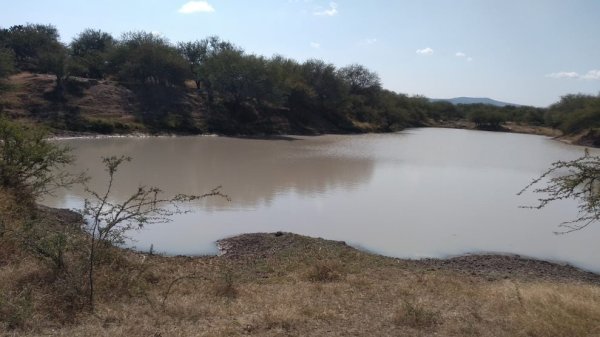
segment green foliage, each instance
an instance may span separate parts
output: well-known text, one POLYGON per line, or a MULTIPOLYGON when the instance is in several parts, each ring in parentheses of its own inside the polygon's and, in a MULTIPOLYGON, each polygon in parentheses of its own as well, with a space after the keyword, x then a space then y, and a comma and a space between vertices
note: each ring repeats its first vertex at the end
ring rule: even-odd
POLYGON ((351 94, 364 94, 381 90, 381 84, 379 75, 358 64, 354 64, 342 68, 337 71, 339 75, 349 88, 351 94))
POLYGON ((0 79, 7 77, 15 71, 14 62, 14 53, 9 49, 4 49, 0 47, 0 79))
POLYGON ((251 55, 244 55, 242 51, 238 50, 224 50, 209 58, 204 65, 207 81, 214 95, 218 95, 225 105, 231 108, 232 112, 237 113, 241 105, 247 101, 263 102, 272 98, 272 90, 273 84, 267 73, 267 67, 265 59, 251 55))
POLYGON ((69 186, 82 180, 82 176, 78 176, 67 173, 63 169, 73 161, 68 148, 60 146, 54 143, 47 141, 45 132, 38 129, 30 128, 0 117, 0 188, 13 191, 24 197, 36 198, 51 192, 57 188, 69 186))
POLYGON ((125 33, 117 44, 111 59, 111 64, 114 70, 122 82, 143 85, 176 86, 182 86, 188 77, 189 71, 189 67, 186 61, 170 43, 164 38, 154 34, 140 31, 125 33))
MULTIPOLYGON (((16 69, 50 73, 57 77, 56 91, 46 98, 65 103, 69 100, 68 82, 70 75, 100 79, 117 79, 134 90, 140 102, 139 120, 153 131, 198 132, 208 130, 215 132, 239 134, 251 133, 304 132, 321 132, 394 131, 408 127, 425 125, 429 122, 450 122, 469 118, 480 129, 499 130, 505 121, 558 128, 567 134, 600 127, 600 96, 568 95, 547 109, 526 106, 456 105, 446 102, 430 102, 426 97, 402 95, 383 89, 378 74, 359 64, 353 64, 339 68, 320 60, 309 60, 301 63, 281 56, 267 58, 246 53, 240 48, 215 36, 173 45, 165 37, 142 31, 125 33, 119 40, 100 30, 86 29, 73 39, 68 48, 59 42, 58 30, 50 25, 27 24, 0 30, 0 79, 16 69), (194 80, 196 89, 193 93, 185 88, 185 82, 194 80), (200 112, 196 104, 204 104, 200 112)), ((106 121, 90 121, 91 125, 76 125, 87 121, 79 117, 69 128, 105 133, 119 132, 121 128, 106 121)))
POLYGON ((505 122, 506 120, 505 116, 496 109, 489 105, 477 104, 470 106, 470 110, 467 116, 468 119, 476 124, 478 128, 485 129, 499 129, 501 124, 505 122))
POLYGON ((464 112, 452 103, 443 101, 431 102, 431 107, 428 114, 429 117, 436 121, 450 121, 457 120, 465 118, 464 112))
POLYGON ((576 133, 586 129, 600 127, 600 94, 596 96, 578 94, 576 95, 567 95, 562 97, 560 101, 550 106, 546 115, 546 123, 566 133, 576 133))
POLYGON ((70 74, 70 70, 69 55, 66 47, 59 43, 52 44, 51 50, 45 50, 39 54, 38 65, 38 71, 44 72, 52 74, 56 76, 55 97, 56 99, 60 100, 64 99, 64 84, 70 74))
POLYGON ((57 30, 53 25, 30 24, 25 25, 19 25, 13 26, 7 29, 3 29, 1 34, 4 46, 14 52, 17 69, 29 71, 40 71, 39 65, 41 56, 48 53, 52 53, 59 44, 59 35, 57 30))
POLYGON ((183 58, 188 62, 191 73, 198 89, 200 89, 203 84, 206 90, 210 88, 210 84, 208 81, 208 73, 207 75, 205 64, 207 60, 225 51, 235 51, 239 49, 229 42, 223 41, 219 38, 214 36, 202 40, 198 40, 191 42, 182 42, 177 45, 177 49, 183 58))
POLYGON ((110 54, 112 53, 116 40, 109 34, 99 30, 87 29, 74 38, 70 45, 70 49, 75 70, 73 72, 74 75, 82 77, 100 79, 104 78, 108 73, 108 66, 110 54))

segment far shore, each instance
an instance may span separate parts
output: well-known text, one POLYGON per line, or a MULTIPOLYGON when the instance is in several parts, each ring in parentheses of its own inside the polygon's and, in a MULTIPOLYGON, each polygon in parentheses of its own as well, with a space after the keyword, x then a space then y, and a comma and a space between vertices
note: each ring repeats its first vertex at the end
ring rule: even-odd
MULTIPOLYGON (((247 135, 243 134, 237 135, 208 133, 198 134, 176 133, 152 133, 136 132, 125 134, 78 133, 74 132, 66 132, 56 131, 47 139, 52 140, 93 139, 128 138, 163 138, 195 136, 208 137, 220 137, 262 140, 286 140, 291 141, 296 139, 293 137, 307 137, 329 135, 360 135, 366 133, 333 133, 311 134, 265 134, 247 135)), ((485 131, 526 134, 543 136, 552 138, 554 140, 570 145, 590 147, 598 148, 599 147, 584 139, 581 134, 573 135, 563 135, 561 131, 547 127, 541 126, 522 125, 510 122, 502 125, 500 130, 479 130, 474 123, 463 120, 457 121, 435 123, 422 128, 437 128, 460 129, 478 131, 485 131)), ((393 133, 404 132, 402 131, 392 132, 393 133)))

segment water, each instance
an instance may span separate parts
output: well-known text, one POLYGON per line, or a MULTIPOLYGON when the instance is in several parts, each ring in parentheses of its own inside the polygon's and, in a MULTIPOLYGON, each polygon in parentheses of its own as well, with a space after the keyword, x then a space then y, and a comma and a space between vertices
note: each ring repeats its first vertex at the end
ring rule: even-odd
MULTIPOLYGON (((518 206, 535 204, 536 195, 529 193, 521 197, 515 194, 557 160, 568 160, 583 156, 583 147, 569 146, 541 136, 429 128, 409 130, 401 133, 342 136, 293 137, 276 140, 264 140, 211 137, 74 139, 59 141, 72 147, 77 158, 76 170, 87 170, 92 179, 90 188, 101 191, 105 184, 106 175, 100 162, 100 156, 125 154, 134 157, 133 162, 123 167, 116 182, 115 198, 124 199, 141 184, 159 186, 168 193, 202 194, 219 185, 231 198, 231 202, 216 198, 194 204, 192 213, 175 216, 171 223, 153 225, 133 234, 135 248, 146 251, 152 243, 156 251, 172 254, 216 254, 216 240, 239 233, 285 231, 343 241, 357 247, 386 255, 405 258, 444 257, 472 252, 512 253, 549 260, 566 262, 591 270, 600 271, 599 225, 566 235, 554 235, 560 222, 576 218, 576 205, 572 200, 553 204, 542 210, 523 209, 518 206)), ((85 195, 82 189, 72 189, 45 201, 51 206, 73 208, 80 206, 85 195)))

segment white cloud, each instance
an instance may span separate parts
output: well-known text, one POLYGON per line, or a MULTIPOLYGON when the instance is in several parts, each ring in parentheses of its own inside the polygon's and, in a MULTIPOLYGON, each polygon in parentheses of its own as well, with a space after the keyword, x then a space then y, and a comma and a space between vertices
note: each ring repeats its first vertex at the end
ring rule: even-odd
POLYGON ((416 52, 417 54, 422 55, 432 55, 434 52, 433 48, 427 47, 423 49, 417 49, 416 52))
POLYGON ((570 79, 593 80, 600 80, 600 70, 596 69, 593 69, 584 74, 580 74, 576 72, 559 72, 547 74, 546 77, 550 78, 559 79, 570 79))
POLYGON ((600 70, 594 69, 596 70, 591 70, 586 73, 585 75, 581 76, 582 79, 591 80, 600 80, 600 70))
POLYGON ((460 52, 456 52, 455 55, 456 57, 464 59, 469 62, 471 62, 473 61, 473 57, 467 55, 466 53, 462 52, 458 51, 460 52))
POLYGON ((310 42, 310 46, 315 49, 319 49, 321 46, 321 44, 317 42, 310 42))
POLYGON ((181 6, 183 7, 181 7, 178 11, 180 13, 185 14, 189 14, 201 12, 214 12, 215 10, 213 6, 211 5, 206 1, 190 1, 181 6))
POLYGON ((554 73, 551 73, 546 75, 546 77, 558 79, 566 79, 564 78, 571 79, 575 79, 580 77, 580 75, 576 72, 558 72, 554 73))
POLYGON ((330 2, 329 7, 328 9, 316 10, 318 11, 313 12, 314 15, 319 16, 334 16, 338 14, 337 8, 338 6, 336 2, 330 2))
POLYGON ((374 44, 378 41, 377 40, 376 38, 369 38, 365 40, 365 44, 370 45, 374 44))

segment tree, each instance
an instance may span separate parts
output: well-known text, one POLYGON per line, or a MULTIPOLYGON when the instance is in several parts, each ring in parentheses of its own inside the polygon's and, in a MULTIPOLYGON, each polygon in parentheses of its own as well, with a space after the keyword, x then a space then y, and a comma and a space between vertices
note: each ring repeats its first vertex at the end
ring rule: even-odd
POLYGON ((11 74, 15 71, 14 64, 14 54, 11 50, 7 49, 1 49, 0 47, 0 79, 4 78, 11 74))
POLYGON ((212 36, 201 40, 192 42, 178 43, 178 51, 188 63, 197 88, 199 89, 203 86, 208 97, 209 103, 213 102, 213 89, 210 77, 214 72, 219 70, 214 68, 214 62, 212 66, 206 63, 226 52, 233 53, 243 54, 242 50, 231 43, 223 40, 216 36, 212 36))
POLYGON ((56 76, 56 80, 55 93, 57 98, 62 99, 64 95, 64 85, 71 73, 71 66, 69 57, 66 46, 55 42, 49 50, 43 51, 39 53, 38 68, 40 71, 49 73, 56 76))
POLYGON ((25 25, 19 25, 13 26, 3 32, 3 36, 5 47, 11 49, 14 53, 17 67, 21 70, 35 71, 39 70, 39 61, 41 54, 45 53, 52 52, 59 42, 59 34, 56 28, 52 25, 30 24, 25 25))
POLYGON ((189 67, 184 59, 178 52, 176 48, 171 45, 167 39, 152 33, 140 31, 125 33, 117 45, 112 57, 112 65, 113 69, 118 75, 121 81, 144 85, 156 85, 165 87, 178 86, 182 86, 188 77, 189 71, 189 67))
POLYGON ((334 65, 332 64, 328 64, 320 60, 308 60, 301 65, 301 73, 304 81, 311 86, 314 91, 317 100, 316 104, 321 110, 330 111, 335 111, 340 105, 345 97, 347 92, 347 88, 339 76, 334 65))
POLYGON ((472 110, 468 113, 467 117, 471 122, 475 123, 478 128, 482 129, 486 129, 495 130, 499 129, 501 124, 505 122, 506 118, 498 109, 492 106, 483 104, 474 104, 469 108, 472 110))
POLYGON ((101 194, 91 190, 86 189, 90 196, 84 203, 83 216, 89 219, 87 227, 90 237, 88 266, 89 298, 90 309, 94 311, 94 268, 98 250, 107 247, 124 243, 127 233, 132 230, 140 229, 149 224, 170 222, 171 216, 187 212, 179 208, 182 204, 209 197, 217 196, 229 199, 226 195, 222 194, 218 187, 203 195, 189 195, 179 194, 170 198, 163 197, 160 189, 156 187, 141 186, 122 202, 118 203, 113 201, 112 191, 115 175, 122 164, 131 161, 130 157, 121 156, 121 157, 112 156, 101 159, 108 174, 108 182, 105 192, 101 194))
POLYGON ((341 77, 349 86, 351 94, 364 94, 368 92, 375 92, 381 90, 381 82, 377 73, 373 72, 361 65, 357 64, 353 64, 339 69, 338 72, 341 77))
POLYGON ((260 105, 267 101, 276 101, 276 91, 267 70, 267 62, 264 58, 253 55, 246 55, 240 50, 224 50, 206 60, 204 67, 204 72, 206 76, 206 80, 213 94, 218 94, 223 101, 233 112, 237 112, 240 107, 243 103, 250 102, 260 105))
POLYGON ((179 43, 177 48, 179 52, 185 60, 189 63, 190 71, 193 75, 196 86, 199 89, 202 83, 200 67, 203 64, 207 57, 208 51, 208 44, 206 39, 201 41, 187 42, 183 42, 179 43))
POLYGON ((91 78, 99 79, 104 78, 108 70, 108 64, 109 56, 113 49, 116 42, 110 34, 99 30, 86 29, 73 39, 70 45, 70 49, 73 60, 78 66, 78 70, 75 75, 91 78))
POLYGON ((552 164, 550 168, 524 188, 518 195, 522 194, 528 190, 533 189, 533 192, 543 194, 538 200, 539 203, 535 206, 523 206, 526 208, 541 209, 553 202, 566 199, 573 199, 577 201, 578 205, 578 216, 573 220, 561 223, 559 227, 565 229, 555 233, 560 234, 568 233, 582 229, 600 220, 600 156, 591 156, 586 148, 585 155, 575 160, 567 161, 558 161, 552 164), (533 187, 541 185, 541 187, 533 187))
POLYGON ((22 197, 24 201, 30 202, 59 188, 67 187, 84 180, 82 175, 75 175, 65 172, 64 168, 72 163, 73 157, 69 154, 70 149, 47 141, 45 132, 41 130, 19 125, 0 116, 0 187, 10 191, 22 197))

